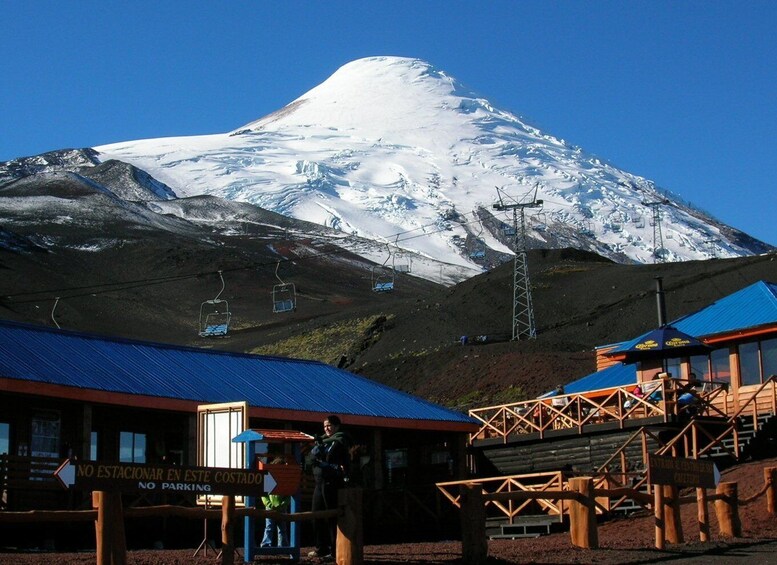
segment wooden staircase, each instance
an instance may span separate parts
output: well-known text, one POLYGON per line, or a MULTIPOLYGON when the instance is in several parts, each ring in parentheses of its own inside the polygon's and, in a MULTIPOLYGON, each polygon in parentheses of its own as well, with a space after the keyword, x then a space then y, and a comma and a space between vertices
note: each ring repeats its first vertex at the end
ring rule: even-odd
POLYGON ((716 446, 709 455, 713 458, 727 458, 737 445, 740 455, 739 460, 745 460, 757 454, 758 450, 768 443, 773 443, 777 429, 777 420, 774 414, 763 414, 756 417, 755 421, 750 417, 738 417, 738 431, 736 440, 732 435, 723 439, 720 446, 716 446))

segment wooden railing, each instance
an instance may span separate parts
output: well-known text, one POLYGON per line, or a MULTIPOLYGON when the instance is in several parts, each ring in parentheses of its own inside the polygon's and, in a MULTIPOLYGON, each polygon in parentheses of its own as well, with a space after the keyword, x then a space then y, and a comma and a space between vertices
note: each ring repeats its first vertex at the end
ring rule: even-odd
POLYGON ((60 484, 53 475, 63 460, 44 457, 21 456, 5 454, 0 454, 0 490, 4 491, 15 489, 61 489, 60 484))
POLYGON ((777 414, 777 375, 772 375, 755 390, 751 392, 744 392, 740 391, 740 396, 739 409, 730 417, 733 422, 743 416, 751 416, 753 420, 753 425, 757 426, 758 415, 765 413, 777 414), (750 396, 743 402, 743 396, 750 396), (764 393, 764 391, 769 391, 769 393, 764 393))
POLYGON ((614 481, 622 485, 640 486, 644 484, 648 453, 698 459, 708 455, 716 448, 729 452, 730 456, 735 459, 739 457, 739 445, 735 440, 731 448, 726 447, 723 440, 729 437, 734 437, 737 430, 736 422, 729 421, 717 425, 714 432, 710 431, 709 425, 703 421, 692 419, 671 438, 663 441, 660 436, 648 427, 643 427, 637 430, 601 465, 597 469, 597 474, 606 474, 614 481), (626 457, 630 447, 636 444, 640 446, 640 457, 636 460, 626 457), (658 446, 651 451, 650 445, 658 446))
POLYGON ((570 541, 573 546, 589 549, 599 549, 598 521, 596 511, 598 498, 611 499, 620 495, 637 499, 655 515, 655 549, 664 550, 667 543, 682 544, 684 539, 680 508, 681 504, 696 504, 700 542, 710 542, 711 534, 708 504, 713 501, 720 536, 726 538, 741 537, 743 528, 739 513, 739 507, 755 502, 762 497, 766 498, 766 510, 771 517, 777 515, 777 468, 764 468, 764 487, 757 493, 745 499, 740 499, 738 485, 734 482, 720 482, 712 495, 704 486, 696 486, 696 492, 689 496, 681 496, 677 486, 656 484, 651 486, 655 496, 649 496, 632 488, 600 488, 592 477, 578 477, 570 480, 566 488, 542 492, 486 493, 476 484, 463 484, 459 486, 461 506, 462 563, 486 563, 488 559, 488 550, 485 509, 489 502, 534 500, 544 497, 554 500, 568 500, 570 541))
MULTIPOLYGON (((36 510, 24 512, 0 512, 0 524, 87 521, 95 521, 96 542, 95 561, 97 565, 127 565, 124 518, 173 517, 196 519, 221 518, 221 533, 222 549, 219 554, 221 565, 234 565, 236 548, 234 532, 237 518, 248 516, 263 519, 267 517, 286 522, 298 522, 337 518, 337 538, 336 543, 338 563, 353 565, 363 562, 362 489, 358 488, 339 489, 337 508, 320 511, 287 513, 254 508, 235 508, 234 496, 223 496, 221 509, 208 509, 201 507, 158 506, 139 508, 123 508, 121 493, 94 491, 93 496, 94 510, 72 510, 64 511, 36 510)), ((297 552, 295 561, 299 561, 298 548, 283 548, 291 553, 297 552)))
POLYGON ((634 395, 635 385, 590 391, 578 394, 564 394, 514 403, 470 410, 469 415, 481 423, 479 430, 470 436, 470 441, 498 438, 506 443, 511 436, 515 438, 535 434, 542 440, 550 430, 575 430, 580 434, 587 426, 599 424, 614 424, 620 428, 626 427, 627 422, 653 417, 668 423, 672 418, 692 415, 728 418, 728 389, 725 383, 704 382, 702 390, 698 390, 700 382, 675 379, 659 379, 643 384, 643 396, 634 395), (692 399, 684 404, 678 400, 687 393, 692 399))
MULTIPOLYGON (((486 509, 492 508, 492 514, 505 518, 508 523, 512 523, 520 514, 545 515, 561 519, 570 512, 566 500, 555 495, 560 491, 569 491, 569 480, 574 478, 573 474, 557 471, 555 472, 537 473, 436 483, 438 490, 457 508, 461 507, 461 487, 478 485, 487 499, 486 509), (548 497, 543 497, 543 493, 547 493, 548 497)), ((614 493, 613 498, 601 495, 595 499, 596 514, 603 514, 613 511, 631 497, 624 496, 619 489, 640 489, 644 487, 644 476, 639 473, 632 473, 635 480, 622 481, 607 472, 593 474, 592 479, 596 489, 610 490, 614 493)), ((635 497, 638 503, 646 507, 646 495, 635 497)))
POLYGON ((58 491, 62 488, 53 473, 61 465, 61 460, 43 457, 21 456, 5 454, 0 454, 0 510, 7 510, 11 503, 11 493, 15 492, 46 491, 58 491))
MULTIPOLYGON (((486 478, 472 480, 456 481, 436 483, 437 489, 455 506, 460 509, 460 485, 475 484, 481 486, 483 493, 489 494, 504 493, 558 491, 565 488, 566 481, 564 473, 560 471, 555 472, 539 473, 486 478)), ((526 510, 532 501, 528 499, 516 500, 496 500, 490 501, 486 504, 496 509, 498 514, 503 515, 510 520, 526 510)), ((561 516, 567 512, 563 501, 551 498, 536 498, 536 504, 539 509, 534 513, 541 513, 553 516, 561 516)))

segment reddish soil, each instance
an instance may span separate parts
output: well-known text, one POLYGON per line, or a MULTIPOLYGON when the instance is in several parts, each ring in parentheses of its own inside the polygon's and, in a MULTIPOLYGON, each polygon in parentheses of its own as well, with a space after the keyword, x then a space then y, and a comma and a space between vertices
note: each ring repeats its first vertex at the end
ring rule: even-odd
MULTIPOLYGON (((777 554, 777 516, 767 514, 766 495, 762 495, 739 509, 743 530, 743 537, 725 539, 717 534, 718 526, 713 505, 709 507, 712 541, 705 543, 698 542, 699 529, 696 521, 697 511, 695 503, 682 506, 682 525, 686 544, 668 544, 664 551, 654 549, 655 535, 653 517, 648 514, 604 522, 599 529, 600 549, 584 550, 572 546, 568 532, 533 538, 489 541, 489 563, 497 565, 541 563, 547 564, 598 563, 604 564, 649 563, 660 561, 715 563, 747 562, 751 565, 759 563, 773 563, 777 554)), ((407 563, 412 564, 461 564, 461 543, 456 540, 429 543, 396 544, 364 547, 365 564, 407 563)), ((777 458, 742 464, 723 473, 722 481, 738 483, 738 498, 743 501, 758 494, 764 487, 764 468, 777 466, 777 458)), ((193 557, 193 550, 145 550, 128 552, 128 565, 175 565, 217 562, 212 552, 193 557)), ((94 563, 95 557, 93 553, 0 553, 0 563, 24 565, 68 565, 94 563)), ((263 558, 256 561, 263 564, 286 563, 290 561, 276 558, 263 558)), ((319 563, 324 561, 303 557, 302 562, 319 563)), ((310 549, 304 547, 303 556, 310 549)))

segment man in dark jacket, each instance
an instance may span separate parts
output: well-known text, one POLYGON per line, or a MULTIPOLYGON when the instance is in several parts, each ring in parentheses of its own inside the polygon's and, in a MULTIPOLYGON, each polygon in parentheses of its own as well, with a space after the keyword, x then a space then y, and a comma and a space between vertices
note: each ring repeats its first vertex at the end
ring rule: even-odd
MULTIPOLYGON (((350 470, 350 450, 351 441, 347 433, 340 430, 341 424, 340 418, 335 415, 329 415, 324 421, 324 435, 317 438, 316 444, 309 454, 309 461, 313 468, 313 473, 315 484, 312 503, 312 511, 318 511, 337 508, 337 493, 347 482, 350 470)), ((334 558, 336 549, 336 517, 325 520, 316 520, 314 524, 315 530, 316 550, 309 552, 309 557, 329 557, 334 558)))

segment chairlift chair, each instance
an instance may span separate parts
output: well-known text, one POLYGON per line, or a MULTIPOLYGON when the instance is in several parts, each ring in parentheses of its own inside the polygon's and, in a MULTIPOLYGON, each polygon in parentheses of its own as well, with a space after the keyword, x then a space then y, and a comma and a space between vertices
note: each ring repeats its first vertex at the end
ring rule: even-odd
POLYGON ((403 254, 397 254, 397 262, 395 266, 396 271, 400 273, 408 273, 412 272, 412 258, 407 257, 403 254))
POLYGON ((546 231, 547 227, 547 215, 543 212, 539 212, 529 217, 536 221, 537 225, 533 226, 534 231, 542 232, 546 231))
POLYGON ((225 284, 222 271, 218 271, 222 286, 221 289, 214 299, 204 301, 201 305, 199 320, 199 335, 202 337, 222 337, 227 335, 231 318, 228 301, 220 298, 225 288, 225 284))
POLYGON ((276 266, 275 275, 280 283, 273 286, 272 294, 273 306, 273 313, 284 313, 296 311, 296 292, 294 283, 286 283, 279 277, 278 272, 280 264, 280 259, 276 266))
POLYGON ((396 271, 402 273, 410 273, 412 266, 412 258, 402 251, 398 244, 399 233, 397 235, 395 241, 395 246, 398 250, 395 256, 396 257, 395 268, 396 271))
POLYGON ((395 274, 395 269, 393 256, 390 248, 387 243, 388 255, 382 266, 374 266, 372 269, 372 290, 375 292, 389 292, 394 290, 395 274), (392 264, 389 268, 387 264, 390 257, 392 260, 392 264))

